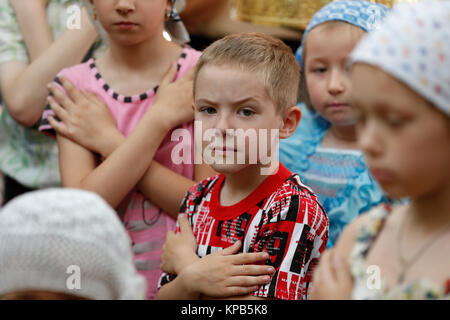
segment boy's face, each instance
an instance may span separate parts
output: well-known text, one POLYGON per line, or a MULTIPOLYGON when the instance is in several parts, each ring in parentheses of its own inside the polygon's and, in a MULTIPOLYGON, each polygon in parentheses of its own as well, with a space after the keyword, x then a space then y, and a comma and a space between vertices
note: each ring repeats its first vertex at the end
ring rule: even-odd
POLYGON ((450 178, 450 121, 448 117, 439 111, 423 98, 404 84, 377 68, 363 64, 356 64, 352 69, 351 77, 353 86, 352 95, 352 102, 354 106, 360 113, 360 120, 357 126, 358 142, 360 149, 364 152, 366 161, 374 177, 386 192, 395 197, 406 197, 417 198, 434 192, 449 184, 450 178))
POLYGON ((202 146, 204 161, 210 164, 212 168, 221 173, 235 173, 251 165, 260 165, 269 159, 274 148, 278 148, 278 131, 282 124, 282 116, 266 90, 261 74, 244 71, 236 66, 222 65, 218 66, 206 65, 200 71, 197 76, 194 103, 196 121, 201 121, 202 127, 202 146))
POLYGON ((343 22, 329 24, 325 23, 316 27, 307 35, 305 51, 305 75, 307 88, 311 103, 314 109, 323 117, 334 125, 343 126, 354 125, 356 118, 355 113, 350 104, 351 83, 346 66, 347 57, 364 33, 362 29, 343 22))

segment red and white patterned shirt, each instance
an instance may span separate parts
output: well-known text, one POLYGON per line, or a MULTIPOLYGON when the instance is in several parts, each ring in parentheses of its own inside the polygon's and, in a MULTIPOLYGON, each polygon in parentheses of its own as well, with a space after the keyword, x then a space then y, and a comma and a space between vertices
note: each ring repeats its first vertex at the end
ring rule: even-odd
MULTIPOLYGON (((259 297, 295 300, 306 299, 309 285, 312 279, 312 272, 327 244, 329 223, 327 217, 312 190, 303 184, 298 175, 292 173, 280 164, 278 172, 270 176, 255 190, 248 196, 237 204, 230 206, 220 206, 219 194, 226 175, 221 174, 207 179, 190 188, 183 201, 180 212, 187 214, 198 244, 197 255, 201 257, 224 249, 238 240, 242 241, 242 252, 268 252, 270 257, 264 264, 273 266, 277 270, 270 283, 262 286, 252 294, 259 297)), ((160 287, 173 279, 173 275, 163 274, 160 280, 160 287)))

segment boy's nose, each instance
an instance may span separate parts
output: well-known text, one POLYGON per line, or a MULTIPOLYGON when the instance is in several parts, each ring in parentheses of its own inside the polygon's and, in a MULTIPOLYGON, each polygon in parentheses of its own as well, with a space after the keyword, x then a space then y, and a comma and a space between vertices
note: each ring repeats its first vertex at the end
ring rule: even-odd
POLYGON ((117 4, 116 9, 119 13, 124 14, 131 13, 129 12, 134 11, 135 7, 135 0, 119 0, 117 4))
POLYGON ((218 116, 216 124, 215 123, 215 128, 218 129, 225 137, 226 131, 226 129, 233 129, 231 123, 229 115, 225 114, 222 114, 218 116))
POLYGON ((346 81, 345 77, 346 77, 341 70, 333 69, 330 74, 329 78, 328 79, 328 90, 330 94, 335 95, 342 93, 345 89, 345 81, 346 81))

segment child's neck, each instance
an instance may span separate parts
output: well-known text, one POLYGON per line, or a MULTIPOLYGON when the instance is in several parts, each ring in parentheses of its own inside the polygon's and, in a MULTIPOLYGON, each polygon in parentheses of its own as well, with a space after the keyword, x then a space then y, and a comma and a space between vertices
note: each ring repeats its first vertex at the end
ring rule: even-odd
POLYGON ((354 125, 344 126, 340 126, 332 125, 327 131, 324 136, 321 143, 322 147, 341 149, 357 149, 357 144, 356 129, 354 125))
MULTIPOLYGON (((230 206, 235 204, 246 198, 248 196, 264 182, 270 175, 261 175, 261 166, 255 165, 251 165, 246 168, 235 173, 225 174, 225 178, 224 182, 220 191, 220 204, 224 206, 230 206)), ((278 169, 278 165, 274 166, 276 171, 278 169)))
POLYGON ((127 96, 131 96, 143 93, 153 88, 158 85, 172 62, 177 61, 183 49, 175 43, 169 42, 161 36, 147 40, 137 45, 130 46, 118 45, 117 43, 111 42, 110 48, 96 62, 97 67, 105 81, 115 92, 127 96))
POLYGON ((170 57, 171 51, 175 51, 176 45, 168 41, 161 35, 135 45, 126 46, 111 42, 109 50, 106 53, 105 58, 113 62, 116 70, 127 70, 141 73, 145 70, 153 69, 151 67, 157 65, 161 62, 165 62, 167 60, 172 61, 174 57, 170 57))
POLYGON ((409 215, 414 225, 420 226, 423 231, 430 231, 438 229, 450 223, 450 184, 447 184, 445 187, 430 193, 430 194, 417 198, 412 199, 408 207, 408 212, 405 213, 409 215))

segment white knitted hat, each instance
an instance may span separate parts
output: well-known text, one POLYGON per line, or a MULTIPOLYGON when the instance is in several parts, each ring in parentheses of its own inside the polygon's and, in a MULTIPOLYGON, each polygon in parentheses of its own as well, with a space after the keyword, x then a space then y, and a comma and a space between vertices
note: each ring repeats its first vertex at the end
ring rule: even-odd
POLYGON ((115 211, 99 196, 90 192, 72 189, 46 189, 25 194, 9 202, 0 212, 0 296, 7 293, 26 290, 43 290, 64 293, 92 299, 145 299, 146 280, 135 271, 129 238, 115 211))

